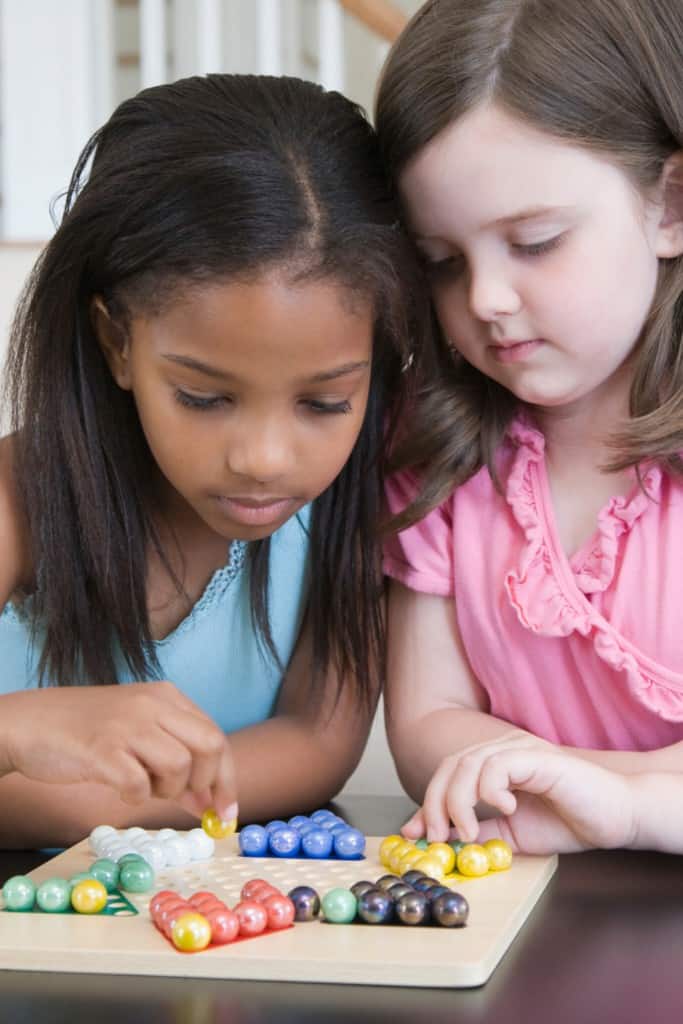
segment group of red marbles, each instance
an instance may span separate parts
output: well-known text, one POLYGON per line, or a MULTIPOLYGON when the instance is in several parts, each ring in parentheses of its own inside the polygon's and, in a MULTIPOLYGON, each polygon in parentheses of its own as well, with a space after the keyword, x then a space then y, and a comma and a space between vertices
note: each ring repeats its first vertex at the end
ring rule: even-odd
POLYGON ((292 925, 295 917, 295 907, 293 901, 274 886, 262 879, 252 879, 243 886, 239 901, 232 909, 216 895, 208 891, 195 892, 187 900, 174 890, 161 890, 150 900, 149 911, 153 923, 179 950, 187 952, 200 951, 210 945, 224 945, 240 938, 252 937, 268 931, 282 930, 292 925))

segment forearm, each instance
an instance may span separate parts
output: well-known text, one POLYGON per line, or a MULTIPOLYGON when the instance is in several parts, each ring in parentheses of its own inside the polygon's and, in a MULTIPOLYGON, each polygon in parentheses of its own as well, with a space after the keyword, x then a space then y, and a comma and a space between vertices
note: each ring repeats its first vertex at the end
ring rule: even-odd
POLYGON ((338 742, 332 731, 324 730, 311 720, 282 714, 232 735, 231 740, 235 758, 240 817, 244 821, 255 821, 276 817, 285 817, 324 805, 340 790, 360 759, 367 730, 366 722, 360 722, 352 742, 346 730, 341 730, 343 739, 338 742))
POLYGON ((517 728, 512 724, 480 710, 460 707, 444 707, 429 712, 404 724, 393 722, 390 713, 387 718, 387 727, 390 747, 401 783, 410 797, 418 803, 422 802, 425 790, 432 776, 444 758, 475 744, 492 741, 509 734, 517 728))
POLYGON ((683 772, 683 742, 655 750, 639 752, 611 750, 601 750, 577 748, 566 746, 561 749, 570 754, 581 757, 608 769, 625 775, 638 774, 646 772, 683 772))

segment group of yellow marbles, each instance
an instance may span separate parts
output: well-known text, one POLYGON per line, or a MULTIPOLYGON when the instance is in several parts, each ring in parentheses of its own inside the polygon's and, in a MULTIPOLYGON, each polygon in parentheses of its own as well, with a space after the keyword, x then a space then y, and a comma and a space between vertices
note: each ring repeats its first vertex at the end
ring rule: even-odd
POLYGON ((382 840, 379 850, 380 863, 393 873, 401 875, 410 870, 419 870, 437 880, 481 877, 491 873, 509 869, 512 862, 512 849, 503 839, 491 839, 482 844, 455 842, 429 842, 425 839, 414 841, 408 840, 399 835, 390 835, 382 840))

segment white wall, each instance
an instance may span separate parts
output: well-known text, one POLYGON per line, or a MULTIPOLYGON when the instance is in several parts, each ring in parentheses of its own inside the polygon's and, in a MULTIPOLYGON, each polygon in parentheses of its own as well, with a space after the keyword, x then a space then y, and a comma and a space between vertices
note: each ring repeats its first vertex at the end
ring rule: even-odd
MULTIPOLYGON (((49 204, 66 189, 76 157, 95 128, 105 121, 117 103, 138 91, 142 83, 151 84, 210 70, 296 74, 341 89, 371 113, 377 77, 388 45, 336 5, 321 7, 322 0, 273 0, 266 8, 252 0, 216 0, 200 6, 198 0, 178 0, 153 6, 156 17, 149 32, 142 31, 151 20, 140 16, 139 6, 117 6, 114 0, 0 0, 0 236, 6 241, 43 240, 53 233, 49 204), (321 35, 321 11, 331 12, 333 29, 321 35), (205 32, 200 31, 197 14, 206 11, 205 32), (328 68, 325 58, 335 54, 339 53, 328 68), (271 37, 272 48, 258 45, 271 37), (259 11, 271 13, 259 19, 259 11)), ((396 0, 410 14, 419 6, 418 0, 396 0)))
POLYGON ((25 281, 40 251, 40 244, 24 244, 4 245, 0 244, 0 365, 4 365, 10 326, 16 302, 25 281))

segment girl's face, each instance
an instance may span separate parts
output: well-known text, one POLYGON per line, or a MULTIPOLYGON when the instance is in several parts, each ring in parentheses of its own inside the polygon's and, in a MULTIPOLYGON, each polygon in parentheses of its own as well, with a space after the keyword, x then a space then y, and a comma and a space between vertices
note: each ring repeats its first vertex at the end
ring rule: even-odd
POLYGON ((231 539, 253 540, 267 536, 328 487, 348 460, 361 428, 368 398, 374 317, 368 302, 353 301, 348 291, 329 281, 291 284, 284 275, 272 274, 247 283, 234 281, 196 288, 161 315, 134 318, 125 344, 118 354, 106 353, 118 384, 132 391, 149 447, 170 489, 171 504, 192 512, 217 535, 231 539))
POLYGON ((491 104, 477 108, 443 131, 414 158, 401 176, 400 187, 411 229, 428 265, 438 317, 451 344, 473 365, 526 402, 542 407, 575 405, 578 410, 610 396, 622 403, 628 391, 629 373, 618 373, 637 343, 654 296, 660 255, 664 255, 660 224, 663 212, 656 203, 646 203, 620 169, 583 148, 571 146, 528 126, 491 104))

